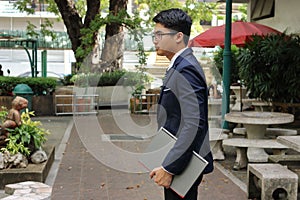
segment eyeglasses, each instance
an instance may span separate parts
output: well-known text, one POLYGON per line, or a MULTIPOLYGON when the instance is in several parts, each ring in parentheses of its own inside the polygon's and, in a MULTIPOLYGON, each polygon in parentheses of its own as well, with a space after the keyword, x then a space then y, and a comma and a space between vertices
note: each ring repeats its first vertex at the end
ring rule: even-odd
POLYGON ((161 40, 163 35, 174 35, 178 33, 176 32, 170 32, 166 33, 160 32, 154 32, 152 36, 152 40, 154 41, 155 39, 156 41, 161 40))

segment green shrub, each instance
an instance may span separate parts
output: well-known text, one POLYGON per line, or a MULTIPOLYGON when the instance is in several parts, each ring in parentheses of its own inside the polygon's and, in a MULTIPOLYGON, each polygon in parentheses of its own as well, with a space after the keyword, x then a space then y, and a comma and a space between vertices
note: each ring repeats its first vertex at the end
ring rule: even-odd
POLYGON ((271 35, 263 37, 257 36, 253 37, 253 41, 246 44, 245 48, 241 49, 240 55, 238 58, 241 67, 239 73, 245 85, 250 92, 250 97, 255 98, 261 98, 262 100, 286 103, 300 103, 300 81, 299 77, 300 71, 300 37, 298 36, 281 34, 283 35, 271 35))
POLYGON ((74 76, 71 74, 67 74, 69 75, 63 76, 65 77, 61 80, 63 85, 66 86, 75 84, 71 81, 71 78, 74 76))
POLYGON ((15 77, 8 77, 2 76, 4 77, 0 77, 0 95, 3 96, 9 96, 13 95, 12 92, 15 86, 19 84, 27 84, 33 91, 34 95, 45 95, 52 94, 55 90, 57 84, 57 80, 55 78, 47 77, 48 78, 40 77, 33 78, 15 77))
MULTIPOLYGON (((231 54, 232 59, 231 62, 230 83, 238 83, 238 80, 240 80, 239 73, 239 66, 237 60, 237 59, 239 52, 239 48, 234 45, 231 45, 231 50, 232 56, 231 54)), ((213 56, 214 62, 218 70, 221 75, 223 74, 223 62, 224 64, 223 58, 224 48, 223 50, 220 46, 217 51, 214 52, 214 58, 213 56)))
POLYGON ((123 70, 115 70, 117 71, 109 72, 105 72, 101 74, 94 73, 82 74, 77 74, 72 77, 71 80, 75 85, 81 87, 92 86, 96 87, 97 86, 113 86, 117 85, 130 86, 134 86, 143 81, 144 80, 146 75, 142 73, 138 72, 130 72, 123 70))

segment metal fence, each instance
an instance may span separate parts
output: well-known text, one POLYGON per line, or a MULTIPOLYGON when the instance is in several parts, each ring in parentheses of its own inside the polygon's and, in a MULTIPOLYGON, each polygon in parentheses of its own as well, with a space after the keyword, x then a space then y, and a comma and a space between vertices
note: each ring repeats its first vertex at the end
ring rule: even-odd
MULTIPOLYGON (((71 43, 68 34, 65 32, 54 32, 56 36, 57 37, 53 39, 48 37, 44 37, 39 31, 39 35, 37 39, 37 47, 40 49, 71 49, 71 43)), ((14 48, 16 44, 12 40, 17 38, 30 39, 26 34, 27 33, 26 31, 12 30, 0 30, 0 47, 5 48, 14 48)))

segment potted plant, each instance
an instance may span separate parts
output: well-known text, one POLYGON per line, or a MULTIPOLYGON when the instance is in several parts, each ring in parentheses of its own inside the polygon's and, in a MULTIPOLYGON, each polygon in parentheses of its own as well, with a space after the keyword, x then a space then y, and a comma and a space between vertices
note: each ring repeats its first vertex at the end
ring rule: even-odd
POLYGON ((238 61, 240 66, 239 71, 239 75, 250 93, 249 96, 255 98, 274 103, 287 103, 291 104, 300 103, 300 81, 299 77, 300 69, 300 37, 293 35, 286 35, 285 33, 280 35, 269 35, 264 37, 254 36, 252 41, 246 43, 245 47, 241 49, 238 57, 238 61))
POLYGON ((145 89, 144 85, 137 85, 133 91, 131 95, 130 101, 130 105, 129 105, 131 113, 135 113, 137 111, 141 111, 142 109, 143 100, 141 95, 143 90, 145 90, 145 89))
MULTIPOLYGON (((40 121, 35 121, 31 120, 31 116, 34 116, 34 111, 30 111, 30 113, 27 108, 21 115, 21 118, 22 124, 14 129, 7 129, 9 133, 8 141, 7 142, 5 147, 1 148, 1 152, 7 151, 12 155, 19 153, 20 153, 27 157, 31 155, 34 151, 42 147, 42 146, 46 141, 46 137, 49 133, 49 131, 41 127, 41 125, 42 125, 40 121)), ((8 112, 6 108, 2 107, 2 109, 0 112, 1 122, 3 122, 8 112)))

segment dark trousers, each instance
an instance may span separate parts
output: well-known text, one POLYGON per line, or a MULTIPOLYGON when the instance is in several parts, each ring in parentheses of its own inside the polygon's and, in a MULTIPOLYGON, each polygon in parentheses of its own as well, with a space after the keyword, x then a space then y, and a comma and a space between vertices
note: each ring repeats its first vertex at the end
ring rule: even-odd
POLYGON ((164 188, 164 192, 165 200, 197 200, 198 192, 198 187, 202 180, 203 176, 202 174, 193 185, 184 198, 182 198, 176 193, 171 189, 168 189, 164 188))

